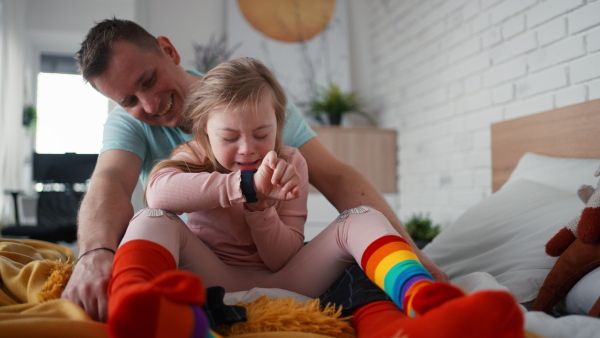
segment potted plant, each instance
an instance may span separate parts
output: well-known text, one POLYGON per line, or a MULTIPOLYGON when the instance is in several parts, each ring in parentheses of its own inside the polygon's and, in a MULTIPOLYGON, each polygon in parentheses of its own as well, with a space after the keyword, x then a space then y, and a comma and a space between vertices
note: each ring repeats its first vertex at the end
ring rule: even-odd
POLYGON ((37 118, 37 111, 35 106, 31 105, 26 105, 23 110, 22 115, 22 125, 28 128, 35 128, 35 126, 37 118))
POLYGON ((222 34, 218 39, 215 35, 211 35, 208 42, 204 45, 196 43, 193 43, 196 70, 202 73, 206 73, 220 63, 229 59, 233 53, 242 43, 238 43, 230 49, 227 48, 225 34, 222 34))
POLYGON ((352 113, 356 113, 365 117, 371 125, 375 125, 375 121, 367 114, 361 110, 361 106, 356 92, 343 93, 336 84, 330 83, 328 87, 322 89, 313 100, 308 103, 308 113, 313 116, 320 122, 324 124, 336 125, 340 125, 343 115, 352 113), (327 119, 325 121, 324 115, 327 119))
POLYGON ((427 244, 433 240, 441 231, 440 225, 434 225, 428 214, 418 213, 420 214, 413 214, 404 224, 405 227, 408 233, 415 242, 418 248, 421 249, 427 244))

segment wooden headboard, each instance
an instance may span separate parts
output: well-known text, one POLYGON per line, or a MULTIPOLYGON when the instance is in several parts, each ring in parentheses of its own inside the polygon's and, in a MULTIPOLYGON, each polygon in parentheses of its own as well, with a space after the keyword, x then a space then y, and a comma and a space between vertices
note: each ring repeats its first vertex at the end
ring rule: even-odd
POLYGON ((526 152, 531 152, 550 156, 574 158, 600 158, 600 99, 599 99, 510 120, 492 124, 491 129, 492 175, 492 188, 495 192, 505 183, 521 156, 526 152))

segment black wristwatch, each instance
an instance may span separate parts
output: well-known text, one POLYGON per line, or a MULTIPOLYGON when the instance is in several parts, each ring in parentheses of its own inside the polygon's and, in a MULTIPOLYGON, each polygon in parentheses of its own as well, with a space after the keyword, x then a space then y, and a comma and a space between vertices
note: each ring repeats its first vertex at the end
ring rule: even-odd
POLYGON ((245 170, 241 172, 241 180, 240 185, 242 192, 246 199, 246 203, 254 203, 258 202, 254 188, 254 183, 253 176, 258 170, 245 170))

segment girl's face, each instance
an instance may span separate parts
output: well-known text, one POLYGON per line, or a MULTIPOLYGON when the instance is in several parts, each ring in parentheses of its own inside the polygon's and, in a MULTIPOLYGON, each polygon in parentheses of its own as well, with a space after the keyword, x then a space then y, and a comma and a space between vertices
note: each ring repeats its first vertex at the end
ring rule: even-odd
POLYGON ((257 112, 252 111, 252 107, 237 105, 221 105, 210 111, 205 130, 209 138, 214 156, 221 165, 233 172, 240 170, 249 170, 258 169, 267 153, 275 149, 277 126, 276 115, 269 95, 257 104, 257 112))

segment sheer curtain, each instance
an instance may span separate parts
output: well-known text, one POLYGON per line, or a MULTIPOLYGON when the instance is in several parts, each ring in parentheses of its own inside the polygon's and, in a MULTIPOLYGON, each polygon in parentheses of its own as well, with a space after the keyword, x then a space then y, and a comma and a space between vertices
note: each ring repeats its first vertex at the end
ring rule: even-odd
POLYGON ((25 55, 24 50, 24 41, 25 1, 17 0, 0 0, 0 132, 0 224, 13 223, 13 206, 11 197, 5 193, 5 190, 15 190, 22 189, 23 173, 23 155, 29 145, 26 141, 26 134, 22 122, 22 112, 24 104, 25 81, 24 68, 25 55))

